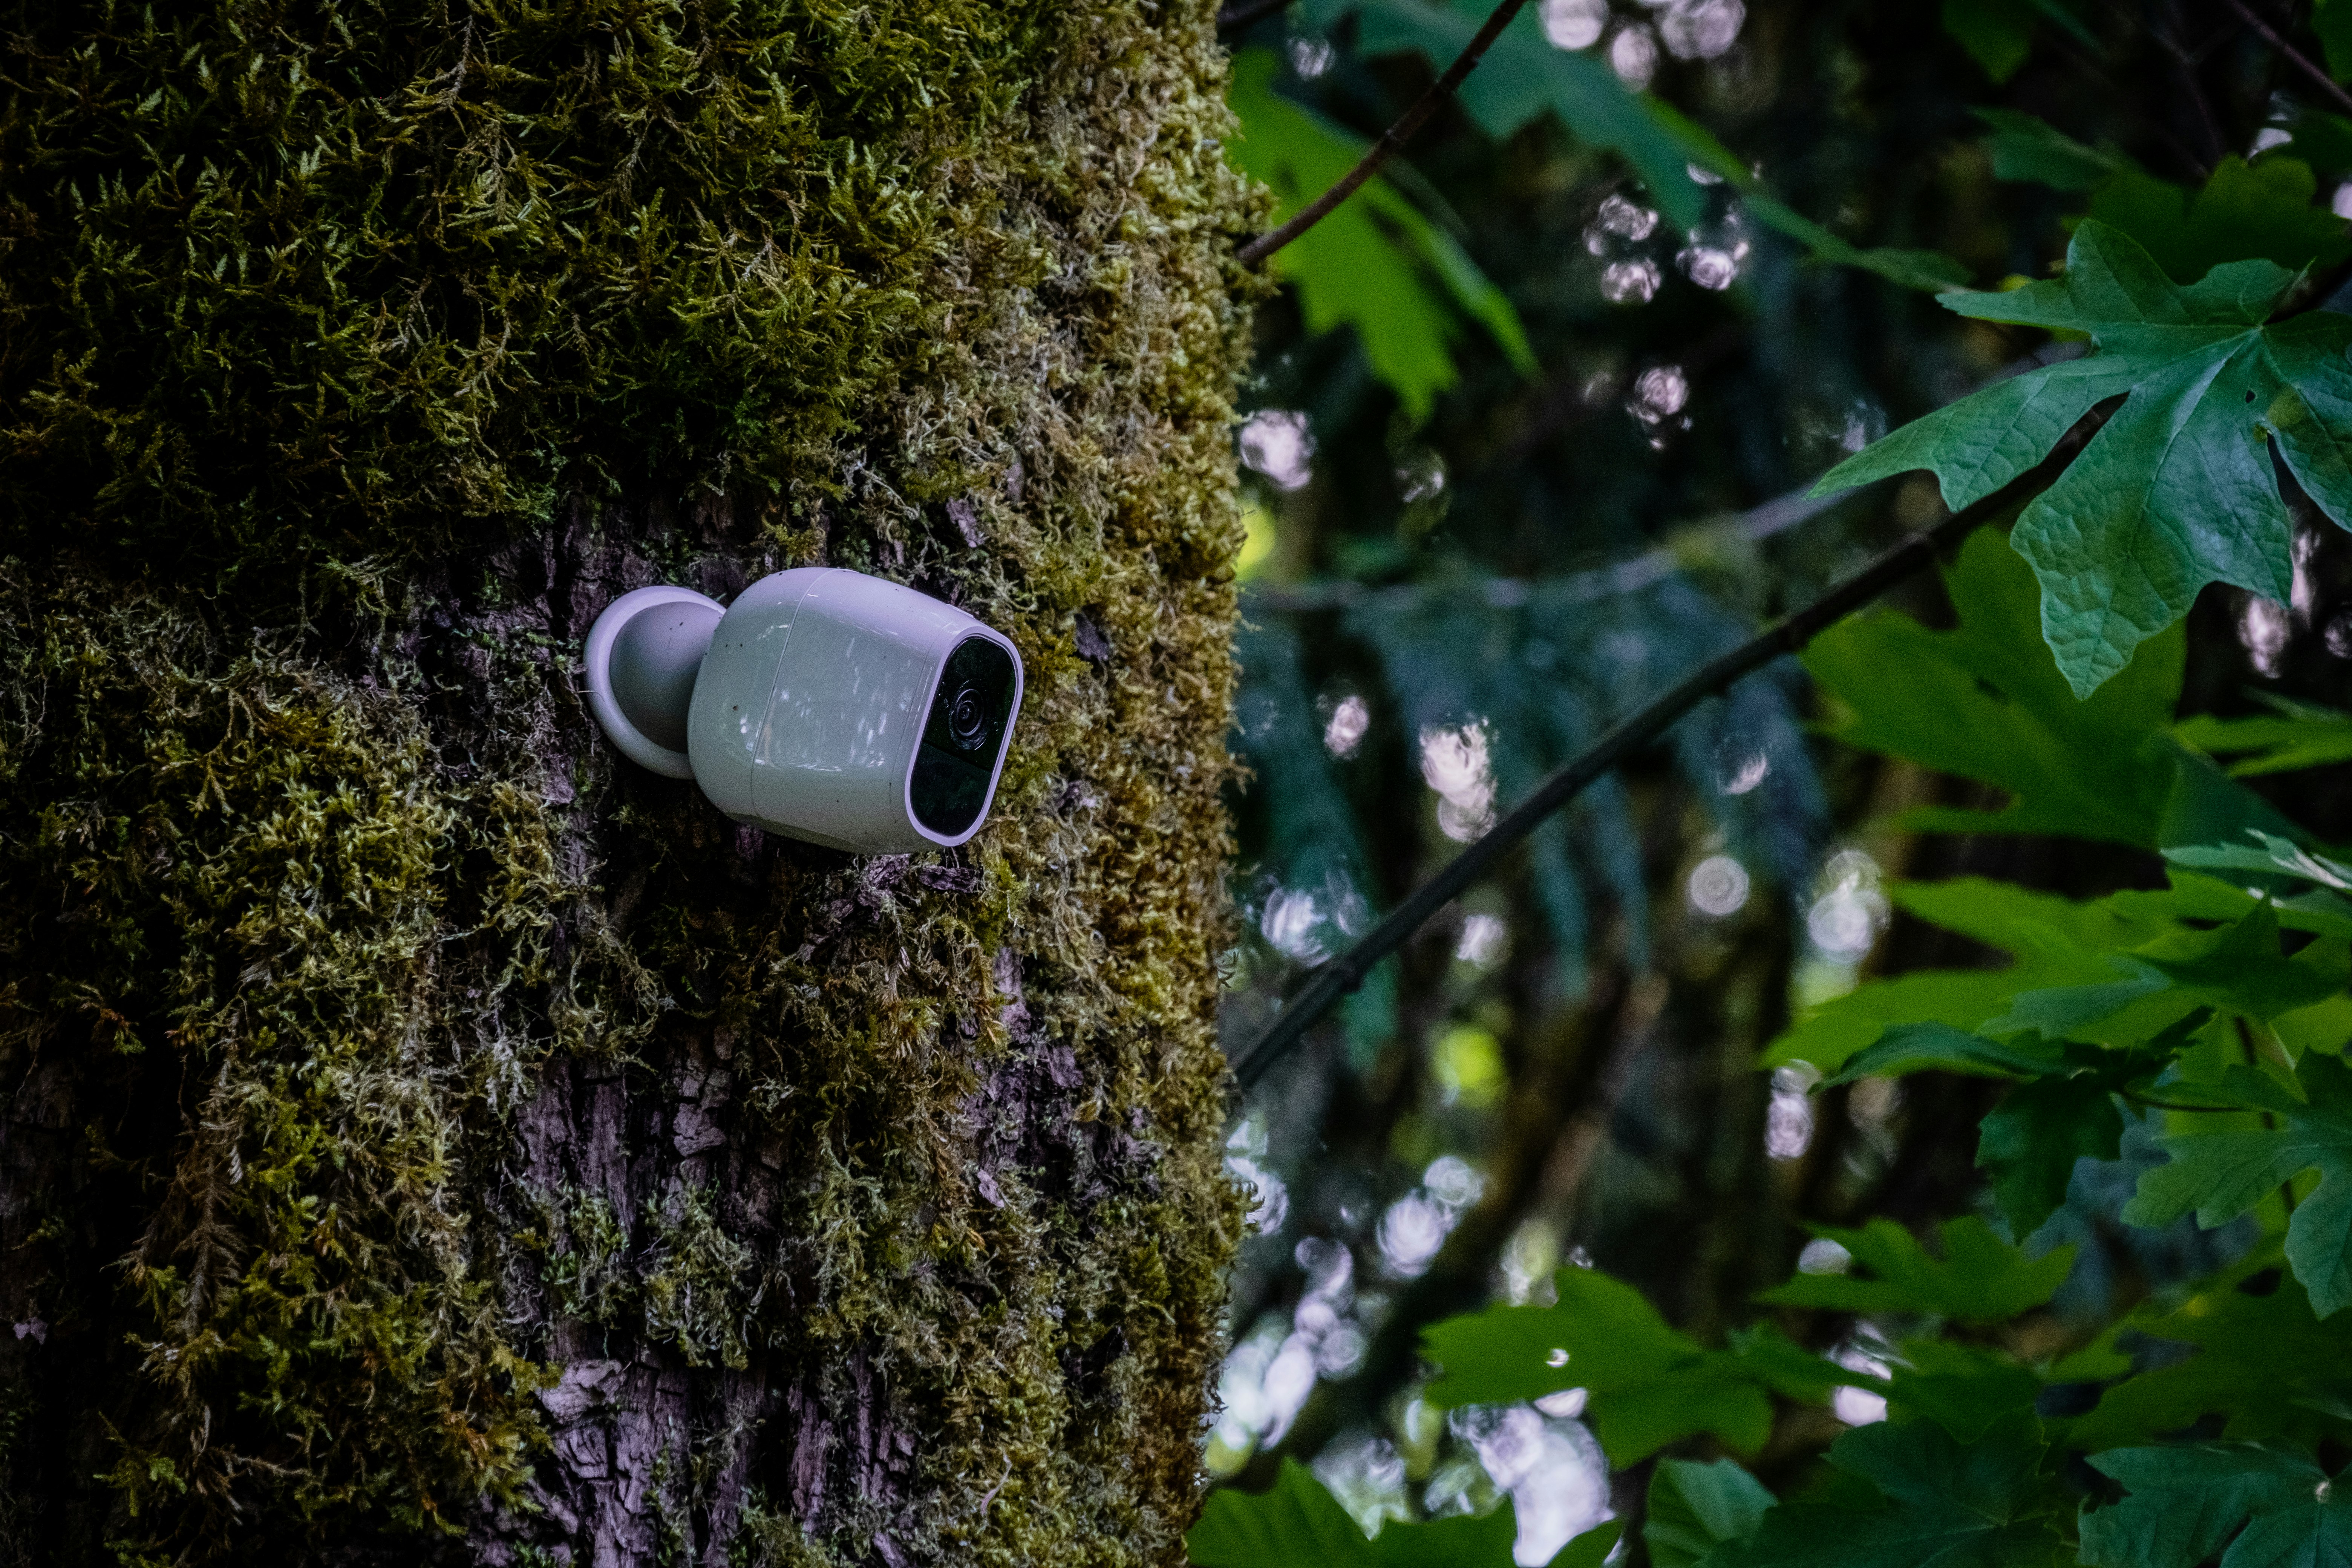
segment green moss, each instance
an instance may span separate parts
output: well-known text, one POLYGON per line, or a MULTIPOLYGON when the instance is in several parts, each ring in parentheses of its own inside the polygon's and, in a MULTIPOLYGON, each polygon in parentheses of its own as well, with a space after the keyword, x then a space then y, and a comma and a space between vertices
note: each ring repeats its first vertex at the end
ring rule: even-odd
POLYGON ((741 1530, 728 1557, 732 1568, 841 1568, 840 1560, 811 1539, 790 1514, 772 1508, 764 1497, 756 1493, 746 1502, 741 1530))
POLYGON ((836 493, 841 443, 877 396, 927 376, 953 306, 929 286, 957 226, 990 218, 964 205, 957 173, 1020 89, 1040 7, 971 3, 529 4, 494 8, 242 0, 170 8, 26 0, 9 8, 0 86, 0 317, 6 322, 0 546, 124 547, 222 575, 326 560, 406 562, 468 541, 478 529, 543 522, 562 495, 681 484, 770 501, 836 493))
POLYGON ((640 1282, 629 1266, 627 1235, 609 1202, 601 1194, 572 1192, 561 1206, 550 1202, 538 1205, 552 1244, 535 1234, 517 1238, 541 1258, 540 1275, 562 1317, 607 1328, 628 1326, 639 1308, 640 1282))
MULTIPOLYGON (((1 1072, 65 1051, 137 1113, 93 1119, 83 1188, 40 1262, 112 1435, 102 1458, 122 1553, 192 1563, 440 1527, 552 1463, 530 1394, 574 1333, 714 1380, 745 1370, 845 1407, 854 1361, 920 1436, 893 1500, 837 1488, 804 1520, 769 1495, 732 1546, 743 1563, 866 1562, 882 1529, 910 1563, 1169 1563, 1198 1496, 1197 1447, 1240 1204, 1219 1169, 1222 1063, 1213 1043, 1236 523, 1228 418, 1247 322, 1230 244, 1257 211, 1220 155, 1222 67, 1206 4, 488 4, 430 17, 388 5, 226 3, 170 11, 20 2, 0 42, 0 539, 17 557, 1 648, 1 1072), (537 561, 562 548, 672 577, 824 561, 923 583, 1009 632, 1024 654, 1030 693, 993 821, 950 868, 770 848, 747 863, 737 832, 689 792, 636 776, 593 740, 537 561), (519 1182, 516 1112, 559 1066, 677 1101, 690 1076, 772 1190, 761 1207, 658 1142, 628 1154, 665 1174, 644 1205, 561 1180, 519 1182), (1081 615, 1117 651, 1081 656, 1081 615)), ((652 1506, 678 1532, 703 1513, 729 1434, 677 1434, 652 1506)))
POLYGON ((680 1195, 654 1222, 656 1258, 644 1283, 644 1322, 655 1340, 675 1346, 689 1366, 723 1366, 740 1370, 748 1364, 747 1333, 756 1321, 757 1253, 718 1224, 709 1194, 698 1191, 680 1195))
MULTIPOLYGON (((460 1013, 435 983, 446 860, 468 837, 457 806, 436 789, 423 732, 405 713, 279 658, 220 657, 200 624, 152 597, 107 604, 111 585, 70 578, 45 594, 0 580, 0 668, 20 704, 0 755, 7 887, 0 944, 10 959, 0 1056, 19 1076, 42 1052, 88 1046, 130 1105, 89 1129, 98 1162, 119 1165, 145 1194, 121 1274, 134 1302, 127 1316, 97 1315, 131 1338, 139 1373, 106 1412, 118 1441, 106 1477, 128 1510, 121 1548, 141 1556, 216 1533, 257 1502, 299 1521, 371 1511, 414 1529, 437 1523, 450 1503, 513 1493, 541 1433, 526 1395, 543 1377, 503 1336, 494 1286, 473 1270, 460 1159, 467 1121, 513 1064, 434 1049, 433 1029, 460 1013), (138 1137, 136 1113, 162 1111, 184 1129, 168 1142, 138 1137)), ((43 1230, 55 1271, 68 1277, 114 1263, 74 1246, 106 1225, 86 1214, 43 1230)))

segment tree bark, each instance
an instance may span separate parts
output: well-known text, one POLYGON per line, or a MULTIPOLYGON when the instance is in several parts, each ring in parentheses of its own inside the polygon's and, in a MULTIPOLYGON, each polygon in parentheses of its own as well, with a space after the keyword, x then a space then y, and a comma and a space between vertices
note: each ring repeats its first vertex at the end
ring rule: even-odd
POLYGON ((1208 3, 594 5, 540 11, 222 2, 177 18, 26 0, 0 34, 0 1563, 866 1564, 1181 1562, 1240 1204, 1220 1168, 1223 1064, 1214 1044, 1236 524, 1228 427, 1252 289, 1231 253, 1260 211, 1221 158, 1223 67, 1208 3), (604 603, 653 581, 728 596, 763 573, 811 563, 867 569, 964 605, 1021 647, 1030 688, 991 824, 961 851, 858 858, 741 827, 606 745, 579 695, 579 644, 604 603))

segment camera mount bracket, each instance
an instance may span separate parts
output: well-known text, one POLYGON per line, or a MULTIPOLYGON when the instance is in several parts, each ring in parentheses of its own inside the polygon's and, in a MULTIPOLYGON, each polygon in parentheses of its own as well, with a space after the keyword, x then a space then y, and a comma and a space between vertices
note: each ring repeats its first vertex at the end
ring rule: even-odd
POLYGON ((687 745, 688 713, 698 672, 724 610, 717 601, 687 588, 656 584, 630 591, 609 604, 591 627, 584 652, 586 692, 593 715, 615 745, 631 760, 655 773, 682 780, 695 777, 687 745))

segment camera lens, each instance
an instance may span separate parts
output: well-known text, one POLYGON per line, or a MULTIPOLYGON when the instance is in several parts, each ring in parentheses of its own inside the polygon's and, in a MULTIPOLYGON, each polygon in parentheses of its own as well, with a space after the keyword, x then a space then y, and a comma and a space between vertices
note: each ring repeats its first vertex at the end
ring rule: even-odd
POLYGON ((989 727, 986 705, 975 682, 966 681, 955 692, 950 700, 947 713, 950 735, 955 745, 965 750, 977 749, 985 742, 989 727))
POLYGON ((968 637, 951 651, 940 672, 908 784, 908 804, 918 821, 936 834, 953 835, 968 831, 984 812, 994 780, 992 763, 1016 708, 1018 668, 1010 655, 986 637, 968 637))

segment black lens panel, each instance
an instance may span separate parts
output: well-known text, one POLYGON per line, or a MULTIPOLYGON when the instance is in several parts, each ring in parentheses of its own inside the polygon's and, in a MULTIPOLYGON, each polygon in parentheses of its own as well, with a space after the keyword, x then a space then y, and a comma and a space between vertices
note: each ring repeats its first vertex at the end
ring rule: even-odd
POLYGON ((911 806, 919 823, 943 837, 954 837, 971 828, 984 808, 993 770, 1014 700, 1014 670, 1012 658, 993 641, 971 637, 952 650, 944 668, 918 751, 910 786, 911 806))

